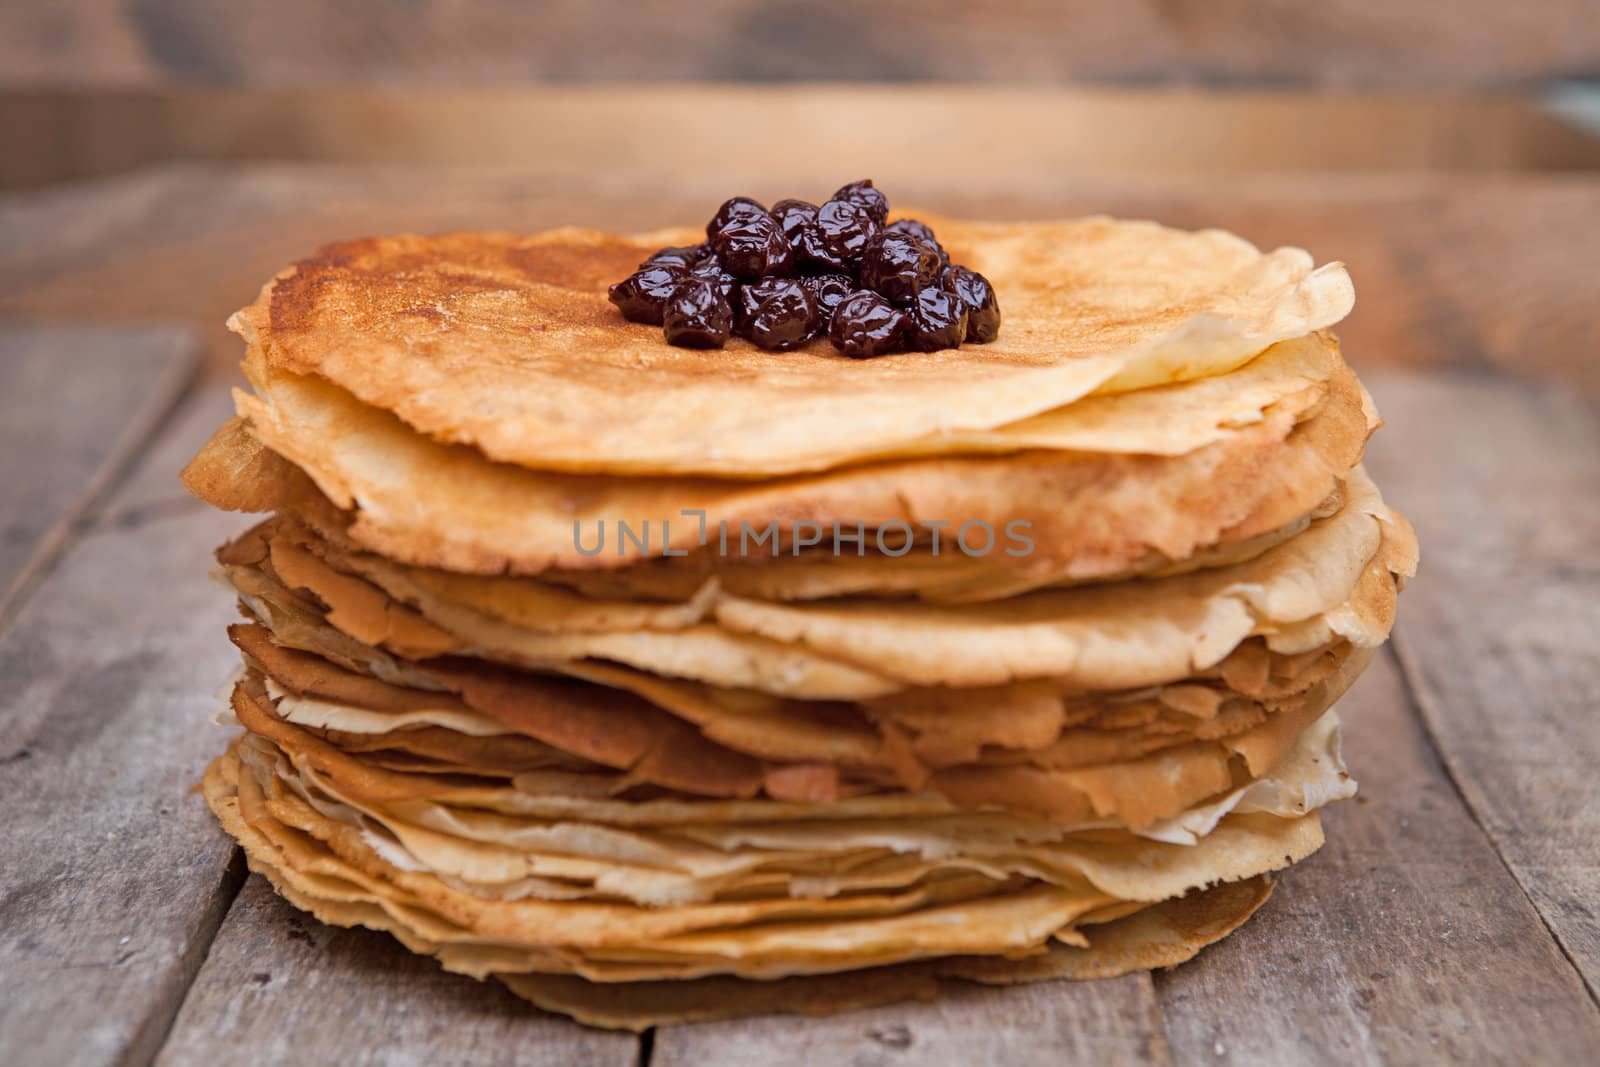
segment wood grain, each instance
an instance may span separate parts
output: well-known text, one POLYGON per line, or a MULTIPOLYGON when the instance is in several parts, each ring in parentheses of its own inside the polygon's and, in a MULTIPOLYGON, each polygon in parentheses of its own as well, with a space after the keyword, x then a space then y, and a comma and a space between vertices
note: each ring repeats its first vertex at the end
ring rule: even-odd
POLYGON ((635 1035, 591 1030, 537 1011, 496 982, 478 982, 442 971, 432 959, 411 954, 386 934, 326 927, 278 898, 264 879, 252 875, 234 903, 156 1061, 171 1067, 299 1062, 336 1062, 343 1065, 534 1064, 634 1065, 640 1040, 635 1035))
POLYGON ((1084 0, 972 5, 949 0, 890 0, 863 6, 836 0, 705 0, 688 13, 681 5, 568 0, 540 4, 415 2, 400 11, 378 0, 326 4, 310 0, 239 0, 223 6, 200 0, 57 0, 50 4, 0 7, 0 68, 9 84, 75 84, 518 83, 530 81, 849 80, 1064 81, 1430 85, 1499 85, 1590 74, 1600 65, 1600 41, 1591 7, 1578 0, 1522 5, 1466 0, 1445 6, 1410 0, 1374 5, 1356 0, 1325 0, 1311 7, 1288 0, 1217 4, 1198 0, 1149 0, 1109 5, 1084 0))
POLYGON ((1406 597, 1406 619, 1397 646, 1425 721, 1466 800, 1552 931, 1583 974, 1592 993, 1600 988, 1600 781, 1593 770, 1600 762, 1600 457, 1600 418, 1594 406, 1566 391, 1486 376, 1437 382, 1396 375, 1373 380, 1372 391, 1391 424, 1376 439, 1370 466, 1390 497, 1413 518, 1424 546, 1424 571, 1406 597))
POLYGON ((55 328, 0 326, 0 497, 6 504, 0 519, 0 627, 64 545, 73 526, 165 416, 196 369, 198 351, 195 337, 183 328, 55 328))
POLYGON ((1229 90, 847 85, 797 86, 548 87, 507 90, 358 88, 69 91, 0 94, 0 137, 12 150, 0 156, 0 188, 110 174, 174 160, 533 167, 582 179, 642 174, 690 182, 711 170, 727 178, 756 169, 793 187, 832 189, 854 174, 870 174, 895 189, 933 170, 981 189, 1008 175, 1222 174, 1600 169, 1600 140, 1521 95, 1370 92, 1315 93, 1278 88, 1229 90), (929 165, 928 146, 946 142, 955 129, 972 148, 929 165), (782 136, 785 126, 804 127, 806 138, 782 136))
MULTIPOLYGON (((1361 787, 1356 800, 1339 805, 1324 815, 1328 841, 1320 853, 1289 870, 1269 904, 1244 927, 1189 965, 1156 975, 1156 984, 1175 1063, 1277 1066, 1286 1063, 1388 1064, 1581 1062, 1600 1042, 1600 1012, 1456 793, 1408 703, 1406 690, 1391 656, 1381 655, 1340 706, 1347 760, 1361 787)), ((1406 634, 1419 628, 1409 588, 1401 608, 1406 634)))
MULTIPOLYGON (((1264 245, 1301 244, 1320 260, 1344 260, 1356 282, 1359 306, 1340 330, 1349 359, 1362 371, 1381 366, 1491 367, 1560 378, 1600 397, 1600 329, 1587 262, 1600 243, 1600 179, 1585 177, 1360 176, 1112 179, 1053 175, 1029 168, 974 181, 969 173, 931 171, 885 185, 895 202, 964 216, 1012 219, 1107 212, 1192 226, 1220 225, 1264 245)), ((213 375, 227 374, 240 358, 241 344, 221 324, 278 269, 326 241, 369 233, 481 228, 531 230, 570 223, 630 231, 703 218, 733 189, 769 199, 791 194, 826 195, 833 182, 804 185, 763 169, 654 182, 648 173, 584 178, 537 172, 250 165, 243 167, 167 167, 132 177, 0 198, 0 316, 76 321, 160 317, 187 319, 204 331, 213 375)), ((845 160, 834 173, 854 176, 859 160, 845 160)))
POLYGON ((238 518, 195 509, 92 529, 78 538, 0 636, 0 805, 7 829, 0 837, 0 1062, 36 1064, 142 1063, 154 1054, 242 876, 232 845, 190 789, 224 735, 206 723, 218 704, 213 694, 236 658, 221 631, 233 612, 229 601, 207 578, 206 555, 238 518))
POLYGON ((651 1064, 656 1067, 769 1065, 773 1067, 832 1063, 874 1067, 902 1064, 959 1065, 990 1063, 1016 1065, 1170 1063, 1158 1008, 1147 973, 1109 981, 1085 983, 1058 982, 998 989, 948 987, 937 1002, 892 1005, 817 1019, 800 1016, 780 1016, 660 1028, 656 1033, 651 1064))

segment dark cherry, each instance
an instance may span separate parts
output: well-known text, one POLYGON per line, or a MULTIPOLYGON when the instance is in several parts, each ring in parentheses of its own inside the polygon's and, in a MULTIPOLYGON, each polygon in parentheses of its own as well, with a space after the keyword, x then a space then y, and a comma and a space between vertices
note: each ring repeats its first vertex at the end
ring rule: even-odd
POLYGON ((863 207, 851 201, 834 199, 824 203, 818 210, 815 246, 808 245, 803 248, 806 257, 818 265, 853 274, 865 246, 879 233, 879 225, 863 207))
POLYGON ((674 290, 687 275, 681 266, 648 265, 642 267, 621 282, 612 285, 608 292, 609 299, 629 321, 660 326, 663 322, 663 306, 674 290))
POLYGON ((965 340, 981 344, 992 342, 997 338, 1001 322, 1001 313, 996 295, 992 286, 984 276, 963 266, 948 266, 941 272, 940 287, 958 297, 967 310, 967 327, 965 340))
POLYGON ((698 262, 688 270, 689 276, 709 282, 715 285, 724 298, 732 303, 736 300, 740 282, 736 277, 725 270, 713 255, 698 262))
POLYGON ((784 234, 792 244, 798 245, 801 232, 807 228, 815 226, 818 210, 817 205, 799 199, 784 199, 775 203, 770 212, 784 234))
POLYGON ((665 303, 663 311, 664 336, 669 343, 677 346, 699 348, 721 348, 732 334, 733 314, 731 305, 715 284, 701 279, 687 278, 679 284, 665 303))
POLYGON ((813 338, 817 314, 816 303, 808 288, 797 278, 767 278, 743 286, 740 295, 739 333, 763 349, 788 350, 798 346, 813 338))
POLYGON ((966 335, 968 323, 967 307, 956 295, 943 289, 930 287, 922 290, 908 310, 907 347, 925 352, 958 347, 966 335))
POLYGON ((629 321, 661 325, 669 343, 695 347, 721 347, 734 332, 767 349, 786 350, 823 335, 848 356, 862 358, 910 349, 930 351, 996 340, 1002 318, 993 287, 982 275, 952 263, 929 225, 909 218, 887 223, 889 202, 869 179, 844 185, 820 206, 798 199, 779 200, 769 211, 753 199, 737 196, 723 203, 707 227, 707 242, 663 248, 649 256, 630 277, 610 287, 609 298, 629 321))
POLYGON ((799 280, 811 294, 817 308, 817 322, 814 332, 818 337, 826 334, 834 311, 838 305, 858 289, 850 275, 833 272, 802 276, 799 280))
POLYGON ((889 210, 888 201, 882 192, 876 189, 870 179, 850 183, 837 190, 830 199, 849 201, 862 207, 880 227, 886 222, 889 210))
POLYGON ((742 280, 754 280, 767 276, 780 276, 794 273, 795 252, 772 217, 764 214, 734 221, 715 234, 712 243, 718 260, 724 269, 742 280))
POLYGON ((861 287, 875 291, 897 305, 907 306, 915 299, 918 292, 936 282, 940 272, 940 262, 936 249, 920 238, 909 234, 884 232, 872 239, 864 249, 859 268, 861 287))
POLYGON ((835 308, 828 333, 831 343, 846 355, 853 358, 869 358, 903 350, 908 319, 906 313, 895 307, 877 293, 862 291, 849 296, 835 308))
POLYGON ((803 272, 812 273, 816 272, 827 273, 840 272, 853 275, 854 268, 848 257, 835 254, 828 249, 822 240, 819 227, 813 224, 802 228, 794 245, 799 265, 803 272))
POLYGON ((707 239, 714 239, 717 232, 725 228, 734 221, 767 214, 766 210, 759 202, 747 197, 733 197, 722 204, 706 227, 707 239))
POLYGON ((932 228, 919 220, 907 218, 888 224, 885 228, 885 232, 902 233, 917 237, 929 244, 937 250, 942 265, 949 265, 950 256, 937 239, 932 228))
POLYGON ((903 233, 917 237, 931 244, 938 244, 934 231, 927 224, 913 218, 902 218, 888 224, 883 228, 888 232, 903 233))
POLYGON ((677 266, 687 269, 692 267, 710 253, 709 241, 697 245, 664 247, 651 255, 641 264, 641 268, 652 265, 677 266))

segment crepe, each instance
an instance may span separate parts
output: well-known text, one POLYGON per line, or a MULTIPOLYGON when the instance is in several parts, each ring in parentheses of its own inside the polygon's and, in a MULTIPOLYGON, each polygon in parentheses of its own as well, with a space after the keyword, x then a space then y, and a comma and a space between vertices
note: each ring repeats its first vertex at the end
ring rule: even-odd
MULTIPOLYGON (((475 736, 521 733, 611 766, 635 766, 650 743, 682 732, 659 718, 669 713, 698 729, 708 742, 779 766, 765 773, 764 788, 776 795, 830 797, 842 789, 924 786, 933 771, 966 763, 1026 761, 1044 769, 1065 770, 1133 760, 1185 744, 1243 735, 1284 711, 1297 715, 1321 684, 1362 653, 1346 641, 1292 655, 1273 654, 1261 643, 1246 644, 1210 671, 1175 684, 1136 691, 1080 694, 1041 682, 973 690, 915 689, 860 704, 799 702, 746 690, 725 690, 601 664, 570 665, 562 672, 593 685, 506 679, 491 690, 467 685, 473 674, 495 677, 493 671, 454 664, 443 677, 423 664, 400 669, 382 653, 342 639, 331 627, 300 624, 281 634, 254 625, 229 628, 252 670, 260 671, 279 717, 322 733, 361 734, 364 747, 383 747, 383 738, 412 753, 427 754, 434 732, 418 732, 415 724, 448 725, 475 736), (452 678, 488 714, 440 692, 452 678), (412 688, 356 673, 380 666, 412 688), (601 737, 616 738, 618 730, 634 738, 619 748, 595 747, 601 737), (630 704, 616 689, 643 699, 630 704)), ((716 780, 684 775, 697 793, 715 787, 716 780)), ((681 743, 666 749, 685 759, 697 750, 681 743)), ((271 615, 282 630, 286 612, 271 615)))
POLYGON ((818 538, 836 525, 857 533, 893 527, 892 547, 934 523, 988 525, 988 536, 974 526, 969 549, 1002 560, 1022 542, 1000 536, 1019 528, 1031 543, 1017 569, 1078 578, 1114 573, 1156 552, 1180 560, 1202 547, 1266 533, 1306 514, 1332 491, 1337 478, 1356 463, 1377 417, 1365 392, 1342 365, 1321 388, 1302 390, 1269 407, 1261 419, 1182 456, 1033 451, 1000 458, 956 458, 875 464, 817 476, 747 484, 694 479, 624 479, 545 474, 487 461, 474 450, 439 445, 411 431, 397 419, 319 380, 272 371, 259 359, 246 363, 257 392, 235 394, 249 427, 226 428, 185 471, 186 485, 219 507, 294 511, 315 522, 321 509, 309 490, 250 451, 255 438, 302 469, 333 505, 348 512, 348 534, 355 541, 390 558, 458 571, 536 573, 552 566, 608 568, 693 547, 702 533, 720 543, 724 523, 740 554, 788 551, 799 541, 794 517, 804 515, 818 538), (229 484, 231 473, 244 470, 258 483, 243 492, 229 484), (627 523, 636 540, 623 537, 620 524, 627 523))
MULTIPOLYGON (((895 763, 868 720, 884 720, 904 732, 912 756, 933 758, 979 744, 1049 743, 1063 727, 1106 716, 1108 725, 1138 726, 1152 709, 1215 725, 1223 702, 1260 697, 1283 699, 1318 680, 1308 667, 1347 656, 1348 640, 1324 620, 1330 641, 1302 647, 1304 621, 1287 624, 1297 641, 1288 651, 1272 652, 1282 633, 1210 658, 1199 676, 1220 672, 1222 690, 1173 685, 1146 695, 1142 706, 1112 693, 1099 703, 1083 700, 1073 674, 1049 682, 944 691, 926 686, 881 694, 883 683, 868 683, 856 713, 844 705, 812 704, 752 689, 671 678, 587 659, 544 662, 544 669, 629 691, 702 727, 709 734, 766 756, 760 743, 799 759, 820 752, 844 763, 895 763)), ((309 552, 282 552, 297 526, 273 522, 247 535, 220 553, 229 577, 255 615, 275 627, 275 641, 420 689, 439 689, 443 683, 369 645, 377 640, 399 654, 409 654, 408 643, 386 637, 398 606, 373 587, 347 598, 352 580, 309 552)), ((514 649, 545 640, 514 622, 559 628, 563 617, 534 614, 545 598, 519 604, 489 592, 466 606, 430 595, 424 602, 429 613, 458 625, 459 638, 445 631, 425 653, 452 651, 528 664, 514 649)), ((1356 597, 1329 613, 1343 631, 1369 646, 1387 630, 1401 559, 1371 557, 1370 573, 1358 574, 1370 549, 1371 517, 1353 504, 1343 518, 1325 520, 1316 536, 1347 535, 1354 524, 1355 544, 1326 596, 1332 604, 1347 597, 1349 585, 1375 584, 1371 601, 1356 597)), ((1207 585, 1225 601, 1244 588, 1264 602, 1272 589, 1289 590, 1318 568, 1303 568, 1307 553, 1299 549, 1274 571, 1274 561, 1189 577, 1185 595, 1170 594, 1136 622, 1165 643, 1181 637, 1185 613, 1206 622, 1220 615, 1214 606, 1184 606, 1184 598, 1205 597, 1207 585)), ((804 676, 820 686, 831 677, 827 660, 796 656, 766 640, 772 661, 764 669, 794 689, 796 665, 813 664, 804 676)), ((655 640, 667 646, 700 619, 663 609, 660 633, 621 632, 631 641, 655 640)), ((726 645, 755 657, 764 639, 725 635, 702 623, 698 646, 726 645)), ((285 653, 254 639, 244 648, 257 661, 284 661, 285 653)), ((297 669, 268 663, 282 685, 305 689, 316 681, 296 681, 297 669)), ((600 602, 577 619, 580 634, 609 616, 600 602)), ((410 573, 399 577, 380 566, 388 588, 411 596, 410 573)), ((1080 631, 1099 625, 1092 610, 1073 617, 1080 631)), ((1405 528, 1398 526, 1392 556, 1405 552, 1405 528)), ((356 704, 385 703, 356 693, 356 704)), ((700 609, 715 611, 715 594, 700 609)), ((1196 630, 1189 641, 1202 640, 1206 630, 1196 630)), ((755 670, 748 658, 735 663, 755 670)))
POLYGON ((1272 773, 1193 806, 1166 822, 1139 828, 1101 819, 1067 827, 1026 815, 963 811, 947 806, 889 818, 860 805, 848 816, 816 804, 806 817, 771 819, 728 820, 713 809, 701 820, 662 829, 616 827, 604 821, 604 808, 575 809, 564 818, 496 815, 435 802, 378 800, 340 785, 290 749, 241 749, 246 761, 276 775, 323 814, 359 829, 366 844, 398 868, 431 871, 454 886, 493 899, 618 900, 658 907, 722 899, 833 897, 919 884, 932 877, 976 872, 997 880, 1020 874, 1069 884, 1084 876, 1101 890, 1127 899, 1158 900, 1186 891, 1197 870, 1224 879, 1241 869, 1216 851, 1226 840, 1249 840, 1250 815, 1296 820, 1356 791, 1339 755, 1337 718, 1319 718, 1272 773), (1134 878, 1116 864, 1137 856, 1141 874, 1134 878))
POLYGON ((771 353, 736 339, 715 352, 669 347, 656 330, 622 321, 604 291, 659 245, 698 240, 686 230, 623 238, 589 231, 384 237, 335 244, 281 272, 229 323, 246 341, 235 413, 183 472, 184 484, 215 507, 268 515, 217 551, 218 572, 244 617, 227 631, 243 659, 217 721, 243 729, 205 774, 203 796, 250 863, 291 903, 330 923, 381 929, 454 973, 498 980, 537 1006, 593 1025, 629 1029, 768 1011, 826 1012, 938 993, 943 985, 1102 977, 1180 963, 1242 923, 1271 893, 1275 874, 1321 847, 1321 808, 1354 795, 1333 708, 1387 637, 1418 554, 1414 534, 1359 465, 1379 416, 1330 332, 1354 299, 1346 274, 1293 248, 1264 254, 1235 236, 1095 218, 1059 223, 938 223, 944 247, 995 284, 1006 318, 995 343, 853 361, 820 344, 771 353))
POLYGON ((1350 312, 1354 290, 1340 264, 1313 270, 1310 256, 1296 248, 1264 253, 1220 230, 1187 233, 1146 223, 1097 218, 1055 223, 981 224, 940 221, 941 239, 957 260, 985 274, 1005 297, 1005 328, 994 344, 853 362, 816 343, 797 352, 769 353, 739 340, 709 353, 667 348, 650 329, 620 321, 604 290, 660 245, 694 243, 699 235, 669 230, 631 239, 570 228, 527 237, 499 234, 390 237, 332 245, 281 273, 230 323, 274 370, 319 376, 439 441, 474 445, 492 459, 537 469, 593 473, 763 477, 819 470, 871 458, 959 451, 962 432, 988 431, 1071 403, 1094 391, 1120 391, 1227 372, 1271 346, 1331 326, 1350 312))
POLYGON ((1134 971, 1176 966, 1237 928, 1267 900, 1273 887, 1266 878, 1224 885, 1160 904, 1089 931, 1089 948, 1052 944, 1043 953, 1020 959, 956 957, 924 963, 871 968, 842 974, 753 982, 730 978, 644 982, 602 986, 564 975, 504 974, 498 976, 515 993, 546 1010, 565 1014, 591 1026, 639 1031, 649 1027, 762 1014, 792 1013, 819 1016, 904 1000, 934 1000, 952 980, 1001 986, 1042 980, 1112 978, 1134 971))
MULTIPOLYGON (((402 858, 398 867, 363 842, 361 831, 326 815, 315 786, 302 786, 281 761, 268 765, 251 756, 247 772, 231 756, 212 766, 206 795, 230 829, 245 842, 251 862, 304 893, 335 880, 345 885, 344 899, 375 903, 403 927, 430 938, 470 943, 498 943, 567 956, 563 967, 548 959, 526 958, 527 969, 572 970, 574 950, 590 961, 577 969, 597 981, 632 980, 647 968, 683 976, 731 972, 769 978, 850 964, 879 963, 983 945, 1038 946, 1045 936, 1085 943, 1062 924, 1130 910, 1094 884, 1101 882, 1160 901, 1199 879, 1279 866, 1320 843, 1313 816, 1232 815, 1234 829, 1215 829, 1201 846, 1132 846, 1086 841, 1045 846, 1085 871, 1095 882, 1061 871, 1031 890, 1011 876, 937 877, 919 889, 812 898, 775 897, 763 906, 754 901, 680 906, 665 912, 603 904, 539 903, 527 899, 496 901, 455 888, 402 858), (827 919, 827 927, 808 928, 812 916, 827 919), (950 908, 966 916, 952 926, 950 908), (1151 854, 1163 848, 1168 861, 1151 854)), ((460 968, 465 961, 445 954, 446 965, 460 968)))
MULTIPOLYGON (((374 717, 371 707, 405 709, 382 713, 403 724, 415 715, 470 717, 474 734, 519 733, 576 756, 696 793, 746 794, 760 788, 774 795, 831 798, 842 789, 941 786, 943 769, 981 762, 1014 769, 1020 761, 1051 774, 1132 761, 1168 751, 1180 761, 1151 763, 1149 773, 1170 776, 1186 761, 1226 773, 1218 754, 1246 746, 1252 736, 1282 737, 1276 716, 1302 723, 1328 705, 1367 661, 1365 651, 1344 643, 1292 657, 1231 656, 1210 686, 1191 682, 1139 692, 1077 695, 1042 685, 975 692, 918 690, 856 708, 764 699, 758 694, 705 691, 611 668, 575 666, 564 673, 591 683, 527 676, 461 661, 413 666, 414 680, 461 694, 463 700, 362 678, 320 658, 282 648, 259 627, 234 627, 232 632, 252 667, 266 676, 253 692, 292 704, 278 716, 318 729, 360 733, 361 716, 374 717), (1273 661, 1273 670, 1256 681, 1246 665, 1257 657, 1273 661), (312 722, 298 706, 310 703, 312 722), (1220 742, 1223 750, 1195 743, 1220 742)), ((1082 789, 1069 773, 1060 785, 1059 805, 1082 789)), ((981 787, 971 773, 956 777, 965 791, 981 787)))
MULTIPOLYGON (((598 604, 573 627, 541 597, 527 610, 483 584, 434 583, 374 556, 324 552, 363 574, 362 595, 403 600, 440 631, 434 652, 464 649, 506 663, 539 668, 598 658, 657 674, 810 699, 866 700, 912 685, 988 686, 1025 678, 1051 677, 1083 689, 1129 688, 1173 681, 1218 663, 1251 635, 1266 635, 1270 647, 1299 652, 1340 637, 1370 647, 1388 635, 1398 583, 1415 568, 1414 538, 1405 522, 1388 511, 1368 478, 1356 471, 1341 510, 1246 563, 1147 582, 1030 594, 1001 602, 956 607, 859 600, 788 606, 709 592, 696 613, 656 614, 660 627, 599 628, 608 611, 598 604), (529 630, 524 615, 540 615, 548 632, 529 630), (464 602, 440 595, 440 590, 469 598, 464 602)), ((345 595, 355 578, 299 556, 297 579, 321 600, 357 617, 361 598, 345 595)), ((346 633, 403 654, 406 648, 380 640, 390 618, 373 608, 370 622, 346 633)), ((272 600, 271 587, 259 584, 248 591, 272 600)), ((640 608, 622 617, 636 621, 640 608)))
POLYGON ((716 622, 732 631, 799 645, 831 659, 870 667, 879 674, 908 683, 960 686, 993 685, 1020 678, 1055 676, 1087 689, 1125 688, 1170 681, 1215 664, 1249 635, 1266 635, 1269 648, 1297 649, 1307 633, 1334 634, 1370 647, 1387 637, 1397 583, 1415 569, 1414 539, 1404 521, 1386 510, 1372 483, 1358 472, 1350 481, 1350 497, 1340 512, 1247 563, 1159 580, 1060 592, 1039 592, 998 602, 953 607, 860 599, 794 606, 722 595, 715 602, 716 622))

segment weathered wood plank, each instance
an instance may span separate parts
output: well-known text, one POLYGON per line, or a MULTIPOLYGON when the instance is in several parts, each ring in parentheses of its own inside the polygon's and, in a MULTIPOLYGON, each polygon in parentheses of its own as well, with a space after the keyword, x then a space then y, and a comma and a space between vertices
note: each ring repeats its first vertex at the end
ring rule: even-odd
MULTIPOLYGON (((138 463, 89 509, 82 522, 99 527, 137 525, 157 517, 207 509, 207 505, 188 493, 179 480, 179 473, 214 431, 235 413, 230 387, 222 383, 209 382, 196 385, 170 415, 158 436, 152 440, 138 463)), ((235 519, 242 526, 246 521, 242 516, 235 519)))
POLYGON ((6 325, 0 328, 0 532, 0 625, 10 615, 67 541, 82 513, 108 486, 172 406, 195 370, 198 354, 196 337, 183 327, 109 328, 6 325))
POLYGON ((222 737, 205 721, 219 704, 213 694, 236 658, 221 632, 233 609, 207 577, 209 551, 239 519, 199 508, 86 531, 27 601, 0 640, 0 805, 7 827, 0 839, 0 1062, 39 1064, 143 1063, 154 1054, 242 876, 232 846, 190 788, 222 737))
POLYGON ((1392 499, 1414 519, 1424 546, 1424 571, 1406 596, 1405 619, 1396 648, 1427 725, 1469 806, 1594 993, 1600 989, 1600 739, 1600 413, 1570 392, 1487 376, 1441 383, 1407 376, 1379 376, 1371 386, 1390 423, 1373 442, 1371 468, 1392 499))
MULTIPOLYGON (((1362 788, 1357 799, 1330 810, 1325 817, 1328 842, 1318 854, 1287 872, 1272 900, 1249 924, 1190 964, 1155 977, 1174 1059, 1178 1064, 1227 1063, 1271 1067, 1286 1063, 1390 1064, 1583 1062, 1600 1043, 1600 1012, 1454 790, 1430 745, 1391 656, 1381 655, 1341 705, 1347 759, 1362 788)), ((1419 628, 1410 588, 1401 609, 1407 634, 1419 628)))
POLYGON ((478 982, 442 971, 431 959, 411 954, 386 934, 324 926, 278 898, 264 878, 251 877, 231 908, 156 1061, 163 1065, 251 1065, 286 1062, 335 1062, 348 1065, 537 1064, 633 1065, 640 1041, 635 1035, 592 1030, 535 1010, 496 982, 478 982))
POLYGON ((972 1064, 1162 1064, 1170 1062, 1159 1011, 1148 975, 1138 974, 1111 981, 1084 983, 1057 982, 1006 988, 949 987, 937 1002, 892 1005, 822 1018, 781 1016, 667 1027, 656 1030, 652 1067, 835 1064, 869 1066, 913 1063, 957 1067, 972 1064))
MULTIPOLYGON (((1600 178, 1325 175, 1231 176, 1227 179, 1070 177, 1039 164, 998 168, 980 159, 982 174, 963 166, 878 175, 895 201, 964 216, 1017 219, 1103 211, 1190 226, 1223 225, 1263 245, 1300 244, 1321 260, 1345 260, 1361 294, 1356 313, 1340 328, 1347 353, 1358 368, 1496 365, 1560 377, 1600 397, 1600 322, 1584 263, 1600 243, 1600 178)), ((205 334, 212 371, 232 374, 242 346, 222 325, 278 268, 329 240, 367 233, 475 228, 530 230, 573 223, 628 231, 702 218, 734 188, 762 198, 826 194, 842 178, 872 172, 883 156, 865 145, 825 140, 815 150, 827 155, 804 182, 754 156, 730 170, 660 180, 539 172, 273 166, 168 168, 125 179, 0 198, 0 315, 85 319, 168 317, 192 322, 205 334)))
POLYGON ((1551 0, 1532 6, 1465 0, 1447 6, 1407 0, 1377 6, 1357 0, 1327 0, 1309 8, 1292 0, 1260 0, 1247 10, 1196 0, 1146 0, 1108 5, 1083 1, 973 5, 951 0, 861 5, 835 0, 775 4, 758 0, 704 0, 688 19, 677 5, 595 0, 547 4, 412 2, 401 15, 379 0, 326 4, 308 0, 238 0, 223 7, 200 0, 130 3, 125 0, 58 0, 46 6, 12 5, 0 10, 0 67, 7 83, 29 85, 269 84, 378 82, 384 84, 512 84, 530 81, 791 81, 1128 82, 1437 85, 1494 85, 1590 75, 1600 63, 1600 40, 1584 0, 1551 0))

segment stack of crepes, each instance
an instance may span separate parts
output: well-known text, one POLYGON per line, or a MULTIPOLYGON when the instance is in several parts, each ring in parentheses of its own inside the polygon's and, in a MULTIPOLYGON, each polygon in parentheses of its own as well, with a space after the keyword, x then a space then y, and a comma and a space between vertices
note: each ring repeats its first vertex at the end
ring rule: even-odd
POLYGON ((245 731, 206 774, 205 797, 250 861, 289 901, 328 922, 381 929, 457 973, 498 979, 539 1006, 613 1028, 777 1010, 818 1012, 935 993, 942 983, 1098 977, 1181 962, 1243 922, 1271 892, 1271 875, 1320 847, 1319 808, 1353 793, 1331 708, 1387 635, 1416 544, 1358 464, 1378 417, 1328 331, 1354 302, 1347 273, 1291 248, 1265 254, 1231 235, 1096 218, 1052 224, 937 223, 950 254, 991 278, 1007 316, 996 343, 852 362, 822 343, 794 352, 680 350, 615 315, 604 290, 657 246, 692 242, 692 233, 403 236, 338 244, 282 272, 231 323, 248 343, 237 413, 184 472, 189 488, 217 507, 272 514, 217 553, 245 619, 228 631, 243 656, 230 711, 245 731))

